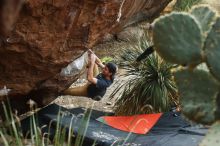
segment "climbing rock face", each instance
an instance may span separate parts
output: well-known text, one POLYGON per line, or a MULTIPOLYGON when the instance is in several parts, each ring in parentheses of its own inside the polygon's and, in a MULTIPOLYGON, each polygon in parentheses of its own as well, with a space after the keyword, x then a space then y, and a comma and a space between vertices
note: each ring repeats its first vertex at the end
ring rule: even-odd
MULTIPOLYGON (((77 79, 80 73, 66 76, 60 73, 62 69, 81 55, 89 48, 91 48, 100 42, 104 38, 106 34, 116 33, 117 31, 121 31, 124 27, 136 22, 143 20, 150 20, 159 14, 171 0, 85 0, 1 0, 0 3, 0 88, 6 87, 10 89, 9 96, 12 105, 18 109, 24 108, 27 100, 31 98, 35 100, 39 106, 47 104, 77 79)), ((0 101, 6 98, 1 96, 0 101)))

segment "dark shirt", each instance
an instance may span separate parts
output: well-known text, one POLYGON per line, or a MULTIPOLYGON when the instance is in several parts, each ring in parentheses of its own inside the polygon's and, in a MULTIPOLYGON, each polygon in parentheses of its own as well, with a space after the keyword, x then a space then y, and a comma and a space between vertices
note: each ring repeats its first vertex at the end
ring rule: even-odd
POLYGON ((88 96, 92 98, 96 96, 100 96, 103 97, 105 95, 107 87, 109 87, 112 83, 113 81, 105 79, 103 75, 100 73, 100 74, 96 76, 97 80, 97 83, 95 84, 90 84, 88 88, 88 96))

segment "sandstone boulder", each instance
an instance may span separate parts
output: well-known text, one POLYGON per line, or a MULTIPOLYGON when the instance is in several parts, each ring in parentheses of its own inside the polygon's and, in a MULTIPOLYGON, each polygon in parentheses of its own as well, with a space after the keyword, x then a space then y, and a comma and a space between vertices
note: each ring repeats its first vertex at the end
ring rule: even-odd
MULTIPOLYGON (((78 77, 80 73, 69 76, 62 75, 61 70, 74 60, 82 55, 87 49, 92 47, 100 42, 104 38, 106 34, 111 34, 121 30, 128 25, 144 20, 151 20, 160 13, 171 0, 1 0, 0 3, 0 88, 6 87, 11 89, 8 96, 13 107, 21 111, 26 109, 26 103, 30 98, 35 100, 39 106, 46 105, 59 95, 62 91, 70 86, 78 77)), ((4 95, 0 100, 6 100, 4 95)))

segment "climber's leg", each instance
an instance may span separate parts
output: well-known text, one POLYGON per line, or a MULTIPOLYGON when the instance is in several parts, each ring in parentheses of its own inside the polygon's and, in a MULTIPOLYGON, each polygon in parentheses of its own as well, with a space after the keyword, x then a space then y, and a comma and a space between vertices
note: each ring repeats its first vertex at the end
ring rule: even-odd
POLYGON ((84 84, 86 85, 71 88, 66 89, 64 92, 65 95, 80 96, 88 96, 87 91, 87 89, 89 85, 89 83, 84 84))

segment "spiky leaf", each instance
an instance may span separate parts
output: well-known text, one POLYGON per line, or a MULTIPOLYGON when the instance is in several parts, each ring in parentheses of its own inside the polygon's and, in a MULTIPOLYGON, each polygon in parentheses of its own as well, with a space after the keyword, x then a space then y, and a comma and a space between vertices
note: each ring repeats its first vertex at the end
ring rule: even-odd
POLYGON ((184 69, 185 70, 180 70, 174 73, 175 78, 180 95, 180 103, 182 107, 182 110, 185 116, 189 118, 189 119, 199 123, 205 124, 209 124, 213 122, 215 120, 214 115, 214 108, 215 106, 214 101, 217 95, 218 90, 218 86, 219 86, 215 79, 207 72, 203 70, 197 70, 191 71, 184 69))
MULTIPOLYGON (((139 66, 133 66, 133 68, 139 68, 136 70, 136 76, 130 77, 129 80, 124 87, 122 94, 121 94, 115 104, 115 111, 116 115, 127 115, 142 114, 156 112, 162 112, 169 111, 171 106, 178 104, 178 96, 176 86, 173 80, 172 74, 170 70, 175 66, 166 62, 159 57, 155 54, 151 54, 148 58, 145 59, 140 62, 139 66)), ((119 89, 115 91, 120 91, 119 89)), ((121 86, 118 87, 121 88, 121 86)))
POLYGON ((205 34, 209 32, 211 28, 213 23, 214 23, 216 16, 216 12, 211 9, 208 5, 198 5, 200 6, 196 6, 192 8, 191 13, 194 17, 195 15, 195 17, 201 26, 202 29, 205 34))
POLYGON ((212 126, 209 130, 209 131, 206 136, 202 141, 200 145, 198 146, 219 146, 220 144, 220 139, 219 141, 220 135, 220 121, 218 121, 213 125, 212 126))
POLYGON ((220 16, 216 21, 216 22, 213 26, 206 40, 205 45, 205 52, 207 60, 207 64, 212 74, 220 81, 220 67, 219 63, 220 53, 220 16))
POLYGON ((159 18, 155 21, 153 31, 153 39, 156 51, 160 54, 160 56, 166 60, 167 61, 178 64, 196 64, 200 62, 201 58, 201 50, 203 42, 202 35, 202 31, 198 23, 192 15, 185 13, 181 13, 175 12, 168 15, 159 18))

